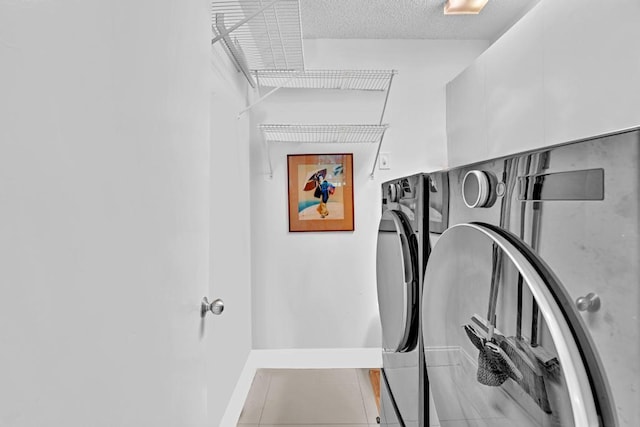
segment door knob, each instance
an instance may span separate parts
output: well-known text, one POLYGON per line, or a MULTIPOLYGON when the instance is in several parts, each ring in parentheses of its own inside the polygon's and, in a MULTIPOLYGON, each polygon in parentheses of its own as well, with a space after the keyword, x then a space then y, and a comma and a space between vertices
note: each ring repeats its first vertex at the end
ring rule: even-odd
POLYGON ((586 311, 593 312, 597 311, 600 307, 600 299, 598 295, 594 293, 590 293, 585 296, 580 297, 576 299, 576 305, 579 311, 586 311))
POLYGON ((216 299, 210 303, 207 297, 203 297, 201 305, 201 316, 204 317, 209 311, 215 315, 219 315, 223 312, 224 308, 224 302, 220 299, 216 299))

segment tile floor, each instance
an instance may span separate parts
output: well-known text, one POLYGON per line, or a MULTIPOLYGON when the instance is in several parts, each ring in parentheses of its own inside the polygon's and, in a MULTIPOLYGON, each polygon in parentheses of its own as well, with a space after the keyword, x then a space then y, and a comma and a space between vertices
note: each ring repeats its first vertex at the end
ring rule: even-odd
POLYGON ((370 382, 368 369, 259 369, 256 374, 239 420, 238 427, 274 426, 303 427, 362 427, 379 426, 376 422, 378 412, 372 387, 370 382))

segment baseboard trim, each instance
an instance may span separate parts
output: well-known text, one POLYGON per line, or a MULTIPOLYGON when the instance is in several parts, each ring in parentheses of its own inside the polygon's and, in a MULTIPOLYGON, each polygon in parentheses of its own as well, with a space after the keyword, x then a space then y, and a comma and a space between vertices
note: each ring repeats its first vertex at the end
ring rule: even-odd
POLYGON ((352 368, 380 368, 382 364, 382 352, 380 348, 358 348, 344 349, 285 349, 263 350, 251 350, 220 424, 221 427, 236 427, 239 418, 257 369, 272 368, 305 369, 352 368))

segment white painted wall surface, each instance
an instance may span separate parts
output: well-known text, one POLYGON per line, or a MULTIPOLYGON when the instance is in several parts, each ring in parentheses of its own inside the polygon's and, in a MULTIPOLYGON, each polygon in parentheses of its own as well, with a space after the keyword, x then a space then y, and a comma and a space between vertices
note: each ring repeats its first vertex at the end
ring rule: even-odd
MULTIPOLYGON (((375 271, 376 236, 380 212, 380 183, 391 178, 443 168, 446 164, 445 85, 487 48, 488 43, 463 41, 377 40, 309 40, 304 42, 307 69, 397 69, 398 73, 394 80, 384 121, 390 125, 381 150, 391 153, 392 169, 387 171, 376 170, 375 179, 369 178, 375 155, 376 145, 330 145, 272 144, 273 179, 269 179, 266 155, 261 136, 254 130, 251 143, 251 187, 253 346, 257 349, 302 348, 356 348, 380 346, 380 330, 377 301, 375 271), (353 152, 354 158, 355 232, 288 233, 286 163, 287 153, 353 152)), ((261 123, 379 123, 384 94, 368 93, 281 90, 252 111, 252 128, 261 123)))
POLYGON ((607 133, 640 125, 640 55, 635 41, 640 39, 640 3, 636 0, 615 0, 610 2, 569 0, 565 1, 543 0, 448 86, 447 121, 450 167, 607 133))
POLYGON ((249 266, 234 262, 242 255, 248 256, 248 146, 236 144, 243 136, 222 113, 227 102, 238 104, 242 98, 220 81, 229 64, 211 63, 208 2, 152 1, 76 1, 0 2, 0 343, 0 425, 4 427, 77 426, 217 426, 250 346, 249 266), (229 306, 223 317, 200 320, 200 301, 203 295, 224 297, 229 306), (219 207, 229 207, 230 188, 210 196, 210 180, 223 181, 230 176, 243 187, 233 200, 240 212, 233 215, 219 207), (238 326, 221 332, 222 321, 238 326), (210 172, 210 162, 224 161, 210 172), (210 261, 213 269, 209 286, 210 261))

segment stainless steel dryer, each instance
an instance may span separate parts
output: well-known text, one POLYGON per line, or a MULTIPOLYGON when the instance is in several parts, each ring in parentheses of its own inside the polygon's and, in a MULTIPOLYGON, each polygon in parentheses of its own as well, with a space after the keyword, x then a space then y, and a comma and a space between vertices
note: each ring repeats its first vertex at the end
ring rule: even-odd
POLYGON ((381 371, 381 426, 419 426, 422 408, 420 397, 421 377, 424 373, 424 364, 421 360, 419 324, 422 279, 428 248, 424 243, 424 234, 427 224, 424 193, 426 176, 419 174, 382 183, 382 211, 377 240, 377 292, 382 331, 382 350, 383 367, 381 371))
POLYGON ((422 311, 423 342, 433 405, 429 425, 454 426, 615 426, 632 427, 639 421, 640 355, 639 330, 640 280, 639 261, 640 131, 632 130, 449 170, 449 225, 431 251, 425 275, 422 311))
POLYGON ((430 249, 428 231, 441 232, 446 224, 446 203, 443 208, 447 186, 445 174, 417 174, 382 183, 382 215, 378 232, 377 251, 377 282, 378 300, 382 327, 383 365, 381 380, 381 424, 387 426, 422 426, 427 418, 425 402, 426 372, 419 321, 423 276, 430 249))

